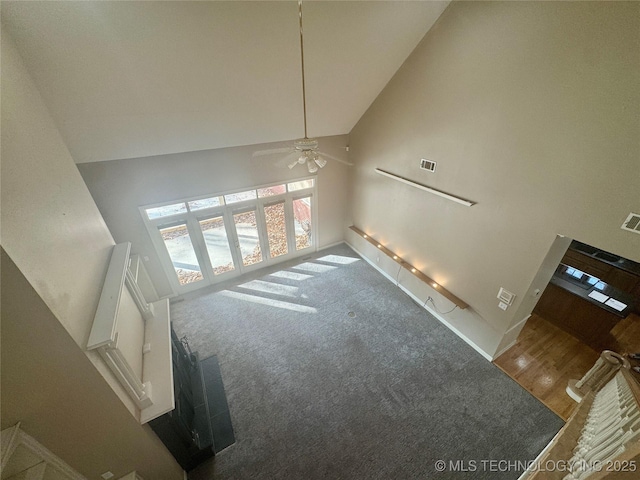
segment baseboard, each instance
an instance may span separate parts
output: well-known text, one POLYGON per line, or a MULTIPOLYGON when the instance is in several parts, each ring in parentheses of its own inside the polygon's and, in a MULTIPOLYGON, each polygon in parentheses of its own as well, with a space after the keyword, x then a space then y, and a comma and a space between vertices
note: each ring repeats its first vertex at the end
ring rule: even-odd
POLYGON ((517 339, 511 342, 506 346, 495 354, 493 358, 496 359, 512 347, 517 343, 517 339))
POLYGON ((505 332, 505 335, 509 334, 512 330, 516 328, 521 324, 527 322, 531 316, 531 314, 529 314, 522 320, 516 324, 514 325, 505 332))
MULTIPOLYGON (((397 284, 398 287, 418 304, 421 306, 470 346, 488 361, 492 362, 494 358, 475 343, 433 309, 425 305, 421 299, 416 296, 409 290, 401 284, 397 284)), ((345 243, 363 258, 368 263, 392 283, 396 286, 396 280, 367 257, 349 242, 345 240, 345 243)))
MULTIPOLYGON (((518 335, 506 346, 501 349, 494 355, 494 359, 497 358, 517 343, 518 335)), ((528 321, 532 314, 529 314, 522 320, 507 330, 504 335, 503 338, 509 335, 511 331, 512 331, 528 321)))
POLYGON ((345 240, 340 240, 340 241, 324 246, 317 249, 318 252, 321 251, 340 245, 347 242, 343 241, 345 240))

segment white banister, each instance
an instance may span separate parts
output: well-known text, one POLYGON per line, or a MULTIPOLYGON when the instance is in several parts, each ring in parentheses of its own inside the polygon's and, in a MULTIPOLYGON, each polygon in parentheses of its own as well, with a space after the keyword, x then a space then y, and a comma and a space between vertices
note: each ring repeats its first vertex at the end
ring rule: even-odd
MULTIPOLYGON (((611 378, 607 359, 600 358, 598 364, 587 373, 583 387, 588 384, 599 389, 587 391, 569 420, 527 472, 521 476, 519 480, 572 480, 637 479, 640 468, 640 386, 628 369, 618 367, 611 378), (603 376, 610 378, 602 384, 603 376)), ((615 352, 609 352, 603 357, 614 358, 610 354, 615 352)), ((624 362, 618 362, 623 366, 624 362)))
POLYGON ((582 480, 597 472, 627 450, 630 443, 640 439, 640 410, 629 385, 621 372, 618 372, 596 395, 569 464, 573 467, 571 473, 567 474, 563 480, 582 480))
POLYGON ((591 369, 579 380, 570 380, 566 389, 567 394, 576 401, 580 402, 586 393, 590 391, 599 391, 605 383, 611 379, 620 368, 630 369, 630 363, 626 358, 615 352, 608 350, 604 350, 591 369))

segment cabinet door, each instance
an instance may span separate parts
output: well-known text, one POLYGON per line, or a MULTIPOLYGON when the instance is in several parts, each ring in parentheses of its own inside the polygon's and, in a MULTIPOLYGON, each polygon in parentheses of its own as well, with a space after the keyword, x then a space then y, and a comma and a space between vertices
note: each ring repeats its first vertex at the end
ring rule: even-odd
POLYGON ((605 278, 613 268, 607 264, 578 252, 569 249, 561 262, 562 263, 572 266, 584 272, 597 277, 606 282, 605 278))
POLYGON ((620 269, 613 268, 604 281, 614 287, 625 292, 634 293, 640 282, 640 277, 636 275, 620 269))

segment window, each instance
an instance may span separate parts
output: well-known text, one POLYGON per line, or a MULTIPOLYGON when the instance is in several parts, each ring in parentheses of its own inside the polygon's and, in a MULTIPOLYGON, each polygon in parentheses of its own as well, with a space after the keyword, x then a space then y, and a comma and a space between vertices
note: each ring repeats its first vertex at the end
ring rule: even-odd
POLYGON ((181 285, 185 285, 203 280, 203 276, 186 224, 183 223, 162 228, 158 228, 175 270, 178 280, 181 285))
POLYGON ((275 258, 287 254, 288 250, 287 231, 285 213, 285 201, 280 202, 264 206, 265 221, 266 225, 269 250, 269 254, 271 258, 275 258))
POLYGON ((218 275, 232 271, 235 269, 223 216, 218 216, 199 221, 200 228, 202 232, 206 248, 211 264, 212 270, 214 275, 218 275))
POLYGON ((311 196, 293 200, 293 213, 295 233, 295 238, 296 250, 300 250, 308 248, 312 245, 312 232, 311 209, 311 196))
POLYGON ((315 178, 310 178, 292 182, 261 186, 240 192, 216 193, 203 198, 193 198, 158 206, 141 207, 140 210, 164 269, 176 294, 181 293, 229 278, 268 264, 285 260, 300 254, 315 246, 314 215, 315 178))
POLYGON ((255 190, 246 191, 225 195, 224 194, 224 198, 227 205, 257 198, 255 190))
POLYGON ((303 181, 292 182, 287 184, 288 190, 290 192, 291 192, 304 189, 311 188, 314 186, 314 180, 312 177, 311 179, 301 180, 303 181))
POLYGON ((238 238, 238 243, 244 266, 248 266, 253 265, 262 261, 262 254, 255 210, 248 211, 234 214, 233 218, 238 238))
POLYGON ((151 208, 146 209, 146 214, 149 219, 153 219, 165 217, 183 213, 187 211, 186 207, 184 203, 178 203, 159 207, 151 208))
POLYGON ((189 210, 194 211, 215 207, 219 206, 224 204, 224 200, 222 196, 214 197, 196 200, 188 202, 189 210))
POLYGON ((257 189, 259 199, 260 198, 269 197, 286 193, 286 187, 283 183, 282 185, 277 185, 269 187, 257 189))

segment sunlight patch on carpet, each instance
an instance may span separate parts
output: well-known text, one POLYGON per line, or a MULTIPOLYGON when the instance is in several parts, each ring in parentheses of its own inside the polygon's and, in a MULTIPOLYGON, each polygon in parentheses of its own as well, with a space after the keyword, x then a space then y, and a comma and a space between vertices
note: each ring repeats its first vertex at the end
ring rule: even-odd
POLYGON ((350 257, 331 254, 332 255, 327 255, 319 258, 316 260, 343 265, 347 265, 361 260, 358 258, 350 257))
POLYGON ((302 274, 304 273, 293 272, 286 270, 281 271, 275 272, 268 275, 269 276, 274 276, 272 277, 287 279, 291 280, 300 281, 306 280, 313 277, 312 275, 302 274))
POLYGON ((295 298, 297 297, 299 288, 295 286, 286 285, 260 280, 255 280, 239 285, 238 287, 261 292, 283 296, 295 298))
POLYGON ((317 313, 317 309, 315 308, 293 303, 270 299, 268 298, 226 290, 219 292, 219 295, 240 300, 288 310, 304 313, 317 313))

